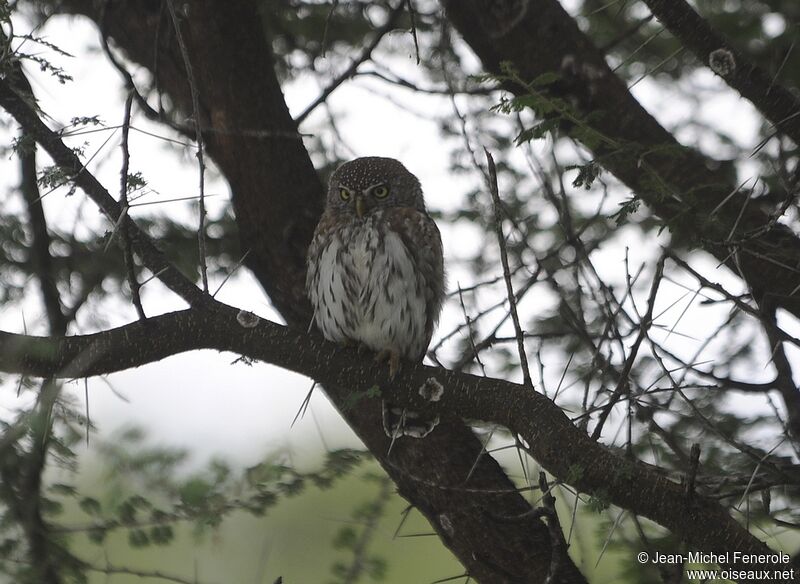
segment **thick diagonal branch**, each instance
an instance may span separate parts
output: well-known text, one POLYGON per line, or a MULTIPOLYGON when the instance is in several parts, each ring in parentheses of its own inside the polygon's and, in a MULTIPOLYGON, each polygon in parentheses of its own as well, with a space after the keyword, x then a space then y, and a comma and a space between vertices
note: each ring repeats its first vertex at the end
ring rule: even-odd
POLYGON ((684 0, 644 0, 655 16, 680 42, 694 53, 700 61, 709 66, 733 88, 752 103, 764 116, 772 122, 778 132, 782 132, 789 136, 796 144, 800 146, 800 100, 765 71, 751 62, 728 41, 721 35, 684 0))
MULTIPOLYGON (((571 103, 573 120, 566 127, 594 153, 596 161, 612 172, 654 211, 673 234, 674 241, 682 246, 702 246, 743 277, 757 299, 767 296, 778 306, 800 317, 800 297, 795 293, 800 287, 800 239, 785 226, 771 223, 769 215, 756 205, 745 205, 748 193, 738 192, 721 171, 711 170, 713 163, 697 152, 681 145, 637 102, 621 79, 611 71, 602 55, 557 0, 542 0, 523 2, 497 0, 488 4, 482 0, 442 0, 447 15, 488 71, 501 75, 501 63, 509 63, 521 80, 530 81, 546 73, 558 73, 561 79, 550 86, 535 88, 544 95, 571 103)), ((508 83, 505 88, 518 95, 528 95, 532 89, 518 83, 508 83)))

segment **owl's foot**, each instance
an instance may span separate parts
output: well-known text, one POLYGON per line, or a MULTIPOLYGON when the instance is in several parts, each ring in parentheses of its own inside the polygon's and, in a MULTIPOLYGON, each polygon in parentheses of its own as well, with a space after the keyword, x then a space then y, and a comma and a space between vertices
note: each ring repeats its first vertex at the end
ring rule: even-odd
POLYGON ((400 353, 393 349, 381 349, 375 357, 374 361, 377 363, 388 362, 389 370, 389 376, 390 380, 393 379, 400 368, 400 353))

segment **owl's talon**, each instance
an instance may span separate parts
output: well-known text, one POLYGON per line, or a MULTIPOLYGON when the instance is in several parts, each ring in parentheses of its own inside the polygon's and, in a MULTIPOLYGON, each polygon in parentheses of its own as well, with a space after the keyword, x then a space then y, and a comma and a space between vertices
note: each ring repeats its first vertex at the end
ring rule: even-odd
POLYGON ((390 380, 394 378, 400 368, 400 356, 399 352, 393 349, 381 349, 375 357, 374 361, 377 363, 387 361, 389 366, 389 376, 390 380))

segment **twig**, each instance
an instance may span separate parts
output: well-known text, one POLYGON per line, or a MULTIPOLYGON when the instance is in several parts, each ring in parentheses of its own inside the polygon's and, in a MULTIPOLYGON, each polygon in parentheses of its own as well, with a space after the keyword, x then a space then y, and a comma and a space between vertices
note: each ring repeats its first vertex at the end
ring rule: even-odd
POLYGON ((771 348, 771 359, 776 371, 775 387, 779 390, 784 402, 788 417, 788 425, 791 431, 789 436, 800 443, 800 393, 794 381, 793 369, 790 361, 787 356, 776 320, 776 310, 769 306, 764 306, 764 315, 761 322, 771 348))
POLYGON ((411 30, 415 48, 416 64, 419 65, 420 63, 420 55, 416 24, 416 14, 415 10, 413 6, 412 0, 405 0, 406 5, 410 16, 411 24, 411 30))
MULTIPOLYGON (((723 295, 725 299, 733 302, 735 306, 747 314, 754 317, 760 321, 763 317, 758 310, 749 305, 739 297, 730 293, 720 285, 709 280, 703 276, 673 252, 665 248, 665 254, 673 261, 698 280, 701 285, 705 287, 716 291, 723 295)), ((777 329, 776 334, 780 336, 781 340, 791 343, 800 348, 800 338, 791 335, 781 329, 777 329)), ((766 257, 762 259, 770 259, 766 257)))
MULTIPOLYGON (((130 89, 125 102, 124 115, 122 127, 122 139, 121 143, 122 155, 122 162, 120 184, 120 201, 123 217, 128 214, 129 207, 127 194, 129 161, 130 157, 128 140, 130 125, 132 104, 134 97, 135 89, 130 89)), ((145 320, 146 316, 142 304, 140 294, 140 287, 137 281, 133 254, 128 226, 129 221, 122 220, 121 227, 122 244, 125 264, 133 302, 140 320, 145 320)))
MULTIPOLYGON (((408 80, 393 73, 391 76, 381 71, 375 70, 359 71, 354 74, 354 77, 374 77, 383 81, 418 93, 434 95, 471 95, 486 96, 497 90, 492 87, 482 87, 458 89, 454 88, 422 87, 408 80)), ((378 66, 377 62, 372 64, 378 66)))
POLYGON ((379 481, 380 489, 374 500, 370 502, 364 527, 360 535, 353 545, 352 549, 353 557, 342 578, 342 582, 349 584, 359 581, 367 569, 369 558, 368 554, 369 546, 372 542, 380 520, 384 513, 392 492, 392 480, 383 475, 379 481))
POLYGON ((139 570, 131 568, 119 567, 108 564, 104 567, 90 565, 86 566, 88 570, 108 575, 127 575, 136 576, 141 578, 154 579, 159 579, 180 584, 198 584, 196 578, 185 578, 177 575, 171 574, 156 570, 151 571, 139 570))
POLYGON ((644 79, 660 70, 664 65, 686 49, 681 46, 659 62, 653 67, 646 72, 627 87, 629 91, 644 79))
MULTIPOLYGON (((56 164, 72 177, 73 182, 85 192, 100 208, 114 224, 123 213, 117 202, 94 176, 87 170, 74 151, 66 146, 58 135, 47 127, 27 102, 10 87, 7 80, 0 78, 0 106, 10 113, 25 130, 30 135, 46 150, 56 164)), ((167 287, 193 305, 204 303, 203 294, 171 264, 167 262, 162 252, 153 244, 152 240, 135 225, 130 223, 130 234, 133 247, 144 263, 167 287)))
POLYGON ((242 266, 252 250, 248 249, 237 262, 232 269, 226 276, 220 284, 212 295, 212 298, 215 298, 216 296, 227 282, 238 270, 242 266))
POLYGON ((323 33, 321 44, 321 52, 322 56, 325 56, 327 51, 327 46, 329 27, 333 17, 335 11, 339 3, 339 0, 333 0, 330 9, 326 18, 323 33))
POLYGON ((294 120, 298 126, 346 80, 354 76, 359 66, 371 58, 372 53, 384 36, 394 28, 395 24, 403 10, 405 4, 401 2, 396 8, 392 9, 386 23, 376 31, 375 35, 369 45, 364 48, 359 56, 353 60, 346 70, 332 81, 313 102, 302 111, 294 120))
POLYGON ((473 354, 477 362, 481 369, 483 375, 486 376, 486 370, 475 344, 473 326, 472 320, 469 315, 466 308, 461 287, 459 282, 458 289, 458 293, 460 304, 465 321, 468 337, 473 354))
POLYGON ((204 153, 204 143, 201 126, 199 99, 199 94, 188 52, 181 30, 177 13, 174 6, 173 0, 166 0, 171 17, 186 71, 191 94, 193 114, 193 122, 198 150, 196 156, 198 160, 199 182, 199 211, 198 246, 203 292, 208 294, 208 283, 205 234, 206 213, 204 192, 205 186, 204 176, 205 172, 204 153))
POLYGON ((629 377, 642 342, 645 338, 652 323, 654 306, 656 297, 662 277, 666 255, 663 253, 657 264, 650 291, 647 311, 639 324, 640 330, 623 367, 616 387, 600 415, 592 434, 593 441, 599 439, 604 425, 613 407, 628 390, 629 384, 629 377))
POLYGON ((515 330, 521 367, 523 374, 523 384, 529 388, 533 388, 525 349, 523 332, 520 323, 511 278, 505 240, 502 229, 501 204, 498 186, 495 163, 489 151, 484 148, 488 166, 489 184, 494 210, 495 229, 498 241, 506 286, 507 296, 510 306, 511 315, 515 330))
POLYGON ((296 422, 303 417, 308 408, 314 390, 318 383, 313 382, 309 390, 295 416, 289 428, 293 428, 296 422))
POLYGON ((552 493, 544 472, 539 472, 539 486, 543 494, 542 502, 543 508, 547 511, 546 516, 546 520, 550 536, 551 552, 550 568, 546 578, 543 584, 553 584, 558 582, 558 576, 561 566, 562 559, 567 553, 567 547, 555 506, 555 498, 552 493))
MULTIPOLYGON (((107 16, 112 0, 106 0, 101 10, 99 22, 101 46, 109 61, 122 77, 127 89, 132 91, 138 106, 147 118, 165 124, 183 134, 190 134, 190 129, 166 117, 163 111, 155 110, 137 88, 132 75, 120 61, 113 52, 108 41, 107 24, 107 16)), ((157 65, 159 60, 155 58, 154 69, 154 79, 157 84, 158 74, 157 65)), ((156 34, 158 38, 161 20, 159 17, 156 34)))
MULTIPOLYGON (((66 334, 68 321, 64 314, 53 268, 53 260, 50 250, 51 239, 37 180, 36 145, 34 141, 30 145, 19 148, 21 180, 20 189, 24 198, 32 237, 32 243, 30 251, 30 259, 36 274, 51 334, 60 335, 66 334)), ((12 73, 12 79, 25 92, 32 96, 32 88, 21 66, 17 64, 12 73)), ((23 130, 23 137, 27 136, 27 131, 23 130)), ((2 31, 0 31, 0 40, 2 40, 2 31)))
POLYGON ((694 498, 697 473, 699 467, 700 447, 699 443, 693 443, 690 451, 689 460, 689 469, 686 478, 685 490, 687 499, 690 503, 694 498))

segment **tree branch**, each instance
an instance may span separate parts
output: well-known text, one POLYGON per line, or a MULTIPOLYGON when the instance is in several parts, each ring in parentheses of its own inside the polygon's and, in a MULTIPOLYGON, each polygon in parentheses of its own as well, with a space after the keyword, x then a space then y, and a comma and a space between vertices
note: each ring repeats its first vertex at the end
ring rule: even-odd
POLYGON ((794 141, 796 145, 800 145, 800 100, 787 89, 774 81, 768 73, 756 65, 748 61, 744 55, 738 51, 684 0, 644 0, 654 16, 685 46, 694 52, 698 59, 724 79, 726 83, 747 99, 768 119, 773 123, 777 131, 785 133, 794 141))
MULTIPOLYGON (((30 260, 37 277, 51 334, 66 335, 67 323, 56 284, 50 247, 51 241, 37 180, 36 143, 26 144, 23 140, 19 154, 21 173, 21 181, 20 190, 25 201, 29 225, 32 235, 32 244, 30 250, 30 260)), ((31 86, 21 67, 17 63, 11 75, 14 81, 30 99, 34 99, 31 86)), ((23 127, 23 138, 28 135, 23 127)), ((0 42, 3 34, 0 30, 0 42)))
POLYGON ((122 221, 126 224, 131 244, 142 259, 143 263, 170 289, 192 305, 202 303, 204 296, 190 281, 165 259, 162 253, 128 216, 123 217, 121 207, 101 183, 85 168, 75 152, 64 144, 58 134, 46 126, 29 104, 25 100, 9 83, 9 79, 0 79, 0 106, 13 116, 27 134, 37 141, 57 164, 66 172, 73 182, 85 192, 100 208, 115 226, 122 221))
MULTIPOLYGON (((203 348, 234 352, 309 376, 326 386, 335 402, 342 404, 347 393, 354 408, 378 416, 381 397, 416 410, 495 422, 524 438, 535 458, 556 478, 586 493, 605 492, 614 504, 655 521, 685 540, 691 548, 718 552, 735 551, 757 554, 769 553, 769 549, 737 523, 720 505, 698 494, 688 502, 681 484, 654 472, 645 465, 615 455, 574 426, 558 406, 544 396, 516 383, 421 365, 407 365, 390 384, 386 372, 353 349, 342 349, 315 334, 305 335, 297 330, 250 317, 235 308, 212 302, 205 307, 167 314, 96 334, 61 338, 36 337, 0 332, 0 371, 71 378, 102 374, 146 364, 176 353, 203 348), (416 391, 432 378, 446 388, 440 402, 427 402, 416 391), (378 398, 369 389, 377 386, 380 390, 378 398)), ((435 487, 450 498, 466 486, 463 481, 444 480, 435 487)), ((438 517, 438 524, 445 537, 459 527, 459 516, 438 517)), ((500 511, 501 516, 521 515, 524 510, 515 512, 500 511)), ((570 569, 562 564, 562 577, 570 569)), ((490 532, 495 525, 484 525, 490 532)))
MULTIPOLYGON (((557 0, 540 0, 536 2, 496 2, 496 9, 487 11, 482 0, 442 0, 447 15, 482 62, 486 70, 501 76, 501 63, 509 63, 521 80, 533 80, 545 73, 557 73, 561 79, 549 86, 535 88, 543 94, 573 104, 576 124, 564 126, 565 131, 583 130, 574 136, 593 151, 596 161, 611 171, 655 211, 669 228, 675 241, 687 246, 702 246, 737 273, 741 273, 757 298, 768 296, 780 307, 800 317, 800 297, 793 292, 800 288, 800 239, 780 223, 763 232, 763 227, 770 224, 770 217, 756 205, 749 205, 739 218, 749 193, 736 192, 723 172, 710 170, 712 162, 697 152, 681 145, 635 100, 624 83, 609 68, 602 53, 595 47, 557 0), (731 238, 731 226, 737 226, 731 238)), ((507 81, 505 88, 516 95, 528 95, 532 88, 507 81)))
POLYGON ((391 10, 386 23, 379 29, 375 33, 371 42, 363 48, 359 56, 353 60, 346 70, 338 76, 324 89, 320 95, 299 114, 295 120, 298 125, 302 123, 321 103, 325 102, 328 98, 341 84, 355 75, 359 66, 370 59, 374 50, 376 49, 382 39, 395 28, 395 25, 399 17, 404 12, 405 2, 400 2, 397 7, 391 10))

